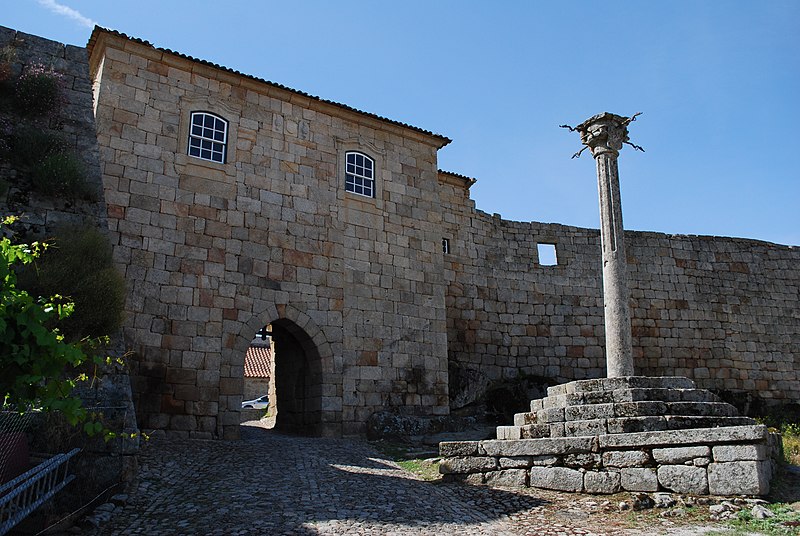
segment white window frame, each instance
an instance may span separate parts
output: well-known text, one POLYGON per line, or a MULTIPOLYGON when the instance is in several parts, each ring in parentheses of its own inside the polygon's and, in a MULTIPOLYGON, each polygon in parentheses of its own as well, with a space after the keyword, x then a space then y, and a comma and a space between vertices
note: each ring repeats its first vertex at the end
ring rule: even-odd
POLYGON ((225 164, 227 159, 227 150, 229 127, 229 122, 218 115, 207 111, 193 111, 190 115, 187 149, 187 154, 192 157, 216 163, 225 164), (195 117, 203 117, 202 125, 195 125, 195 117), (207 118, 214 119, 210 127, 206 125, 207 118), (219 128, 221 122, 222 128, 219 128))
POLYGON ((375 198, 376 194, 376 185, 375 180, 376 164, 375 159, 360 151, 347 151, 345 154, 345 191, 358 195, 370 198, 375 198), (362 164, 358 164, 358 157, 362 157, 362 164), (354 158, 351 163, 351 156, 354 158))

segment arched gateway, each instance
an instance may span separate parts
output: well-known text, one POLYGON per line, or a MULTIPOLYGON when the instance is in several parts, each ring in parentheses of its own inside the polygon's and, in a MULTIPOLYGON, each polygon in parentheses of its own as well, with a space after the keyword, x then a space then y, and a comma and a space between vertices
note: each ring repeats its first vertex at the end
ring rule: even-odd
MULTIPOLYGON (((261 315, 254 315, 250 321, 242 325, 242 330, 232 347, 223 349, 221 367, 230 367, 232 375, 243 368, 245 355, 253 334, 265 325, 270 325, 275 348, 275 388, 277 399, 277 412, 276 429, 307 435, 341 435, 341 404, 336 402, 330 393, 336 393, 336 386, 341 384, 341 372, 335 370, 331 349, 323 331, 315 324, 309 316, 290 305, 278 305, 261 315)), ((226 400, 227 406, 221 411, 219 435, 229 437, 235 435, 236 429, 228 423, 238 422, 241 397, 228 396, 226 400)))

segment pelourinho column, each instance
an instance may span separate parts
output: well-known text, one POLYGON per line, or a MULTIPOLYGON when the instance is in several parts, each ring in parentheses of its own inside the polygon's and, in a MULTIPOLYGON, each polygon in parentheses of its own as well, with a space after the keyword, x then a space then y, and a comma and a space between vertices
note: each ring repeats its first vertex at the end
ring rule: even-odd
POLYGON ((590 149, 596 161, 598 181, 600 211, 603 275, 607 374, 608 378, 634 375, 634 368, 631 343, 631 325, 629 307, 629 295, 627 287, 627 272, 617 159, 623 143, 628 142, 627 126, 633 119, 605 112, 590 118, 575 128, 580 134, 582 143, 590 149))

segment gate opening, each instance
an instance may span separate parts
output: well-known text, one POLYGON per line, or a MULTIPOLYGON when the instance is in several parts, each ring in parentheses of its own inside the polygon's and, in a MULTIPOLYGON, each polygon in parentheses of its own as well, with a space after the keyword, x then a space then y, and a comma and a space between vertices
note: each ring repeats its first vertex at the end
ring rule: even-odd
POLYGON ((244 420, 261 419, 265 427, 287 432, 305 435, 318 435, 321 427, 321 372, 319 352, 310 337, 292 321, 282 319, 271 323, 258 331, 246 354, 244 372, 244 387, 242 408, 244 420), (266 408, 257 401, 265 399, 269 402, 266 408), (262 413, 253 413, 260 408, 262 413))

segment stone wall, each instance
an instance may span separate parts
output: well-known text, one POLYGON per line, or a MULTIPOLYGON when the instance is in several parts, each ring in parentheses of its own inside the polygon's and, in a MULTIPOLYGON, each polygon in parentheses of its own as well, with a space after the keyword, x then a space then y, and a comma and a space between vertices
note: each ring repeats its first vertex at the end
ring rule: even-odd
MULTIPOLYGON (((19 216, 20 220, 12 226, 16 240, 26 241, 47 239, 62 226, 86 226, 106 230, 106 207, 102 197, 99 156, 92 105, 92 96, 86 49, 56 42, 0 26, 0 47, 9 79, 1 79, 4 103, 0 108, 0 121, 7 129, 0 129, 0 141, 7 141, 17 128, 27 127, 56 134, 63 140, 67 149, 80 157, 89 189, 97 192, 95 200, 58 198, 41 194, 34 189, 24 171, 17 168, 11 155, 0 151, 0 210, 0 218, 9 215, 19 216), (62 77, 62 101, 57 112, 40 117, 23 116, 14 106, 10 91, 14 91, 14 82, 22 72, 36 65, 51 68, 62 77)), ((93 497, 121 481, 131 480, 135 469, 139 440, 118 438, 105 443, 99 436, 91 439, 69 426, 59 414, 36 415, 29 434, 33 450, 40 454, 53 455, 79 446, 83 451, 70 462, 70 471, 80 478, 70 486, 71 492, 57 495, 58 506, 72 510, 83 504, 84 497, 93 497)), ((77 385, 76 395, 83 399, 85 407, 102 414, 104 424, 112 431, 133 434, 138 433, 129 376, 126 367, 113 365, 86 372, 98 374, 94 382, 77 385)), ((114 336, 108 351, 109 355, 123 357, 126 351, 119 336, 114 336)))
POLYGON ((105 205, 102 200, 99 157, 92 106, 91 84, 88 75, 88 57, 84 48, 67 45, 0 26, 0 49, 6 50, 10 60, 10 81, 3 81, 7 86, 3 91, 14 92, 13 81, 25 70, 37 64, 52 69, 61 75, 63 82, 62 94, 64 98, 57 115, 43 117, 21 118, 12 111, 0 112, 0 119, 4 119, 3 138, 9 137, 15 128, 28 123, 35 129, 56 131, 81 159, 86 171, 86 180, 97 193, 97 201, 57 199, 37 193, 9 160, 0 157, 0 180, 7 185, 0 189, 0 215, 19 215, 24 232, 41 238, 60 225, 92 225, 105 230, 105 205))
MULTIPOLYGON (((599 240, 598 231, 554 224, 511 222, 476 210, 468 192, 472 179, 436 170, 436 152, 447 139, 168 51, 110 31, 96 30, 90 43, 103 178, 117 261, 131 286, 127 339, 137 352, 135 376, 139 415, 145 426, 196 437, 235 437, 242 391, 242 359, 250 338, 265 324, 272 323, 284 349, 283 406, 293 428, 319 433, 362 433, 368 416, 376 411, 392 410, 413 415, 437 415, 449 412, 447 357, 467 379, 465 388, 476 397, 493 381, 527 375, 559 382, 605 375, 599 240), (223 165, 186 156, 189 113, 208 110, 230 121, 229 157, 223 165), (374 199, 343 192, 343 153, 356 149, 376 158, 378 191, 374 199), (554 244, 559 264, 545 267, 537 260, 537 244, 554 244), (442 254, 442 238, 448 239, 450 252, 442 254)), ((636 374, 686 375, 705 388, 750 394, 769 401, 794 401, 800 389, 794 358, 798 348, 798 250, 755 241, 631 232, 627 233, 636 374)))
POLYGON ((259 378, 246 378, 244 384, 243 399, 250 400, 258 398, 269 393, 270 387, 270 383, 269 379, 259 378))
MULTIPOLYGON (((800 394, 800 369, 796 361, 800 351, 800 249, 752 240, 718 237, 669 235, 645 232, 626 232, 634 356, 637 375, 686 375, 703 388, 738 393, 767 402, 795 402, 800 394)), ((605 376, 599 231, 554 224, 506 221, 475 209, 467 193, 471 181, 450 176, 441 180, 445 225, 451 239, 451 253, 446 256, 448 354, 452 363, 475 382, 486 384, 520 374, 545 377, 559 382, 605 376), (559 262, 555 267, 538 264, 537 244, 554 244, 559 262)))
POLYGON ((515 487, 530 487, 595 494, 611 494, 623 491, 636 492, 670 491, 683 494, 728 496, 735 495, 763 496, 768 494, 780 451, 780 435, 768 432, 764 425, 616 434, 611 435, 510 440, 492 440, 464 442, 444 442, 440 444, 440 454, 444 457, 439 469, 447 481, 458 481, 470 484, 515 487))
POLYGON ((244 354, 256 331, 271 323, 276 340, 276 382, 294 390, 282 402, 279 388, 277 424, 323 434, 360 434, 370 413, 392 407, 408 414, 444 414, 448 413, 445 312, 436 152, 447 139, 161 49, 113 32, 96 29, 89 44, 96 99, 96 116, 109 223, 114 238, 116 258, 130 286, 126 337, 136 352, 134 378, 138 412, 144 426, 192 437, 237 437, 244 354), (188 122, 192 111, 211 111, 229 122, 228 157, 224 165, 187 156, 188 122), (344 152, 359 150, 376 159, 376 198, 344 192, 344 152), (294 358, 281 368, 281 348, 294 358))

